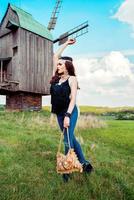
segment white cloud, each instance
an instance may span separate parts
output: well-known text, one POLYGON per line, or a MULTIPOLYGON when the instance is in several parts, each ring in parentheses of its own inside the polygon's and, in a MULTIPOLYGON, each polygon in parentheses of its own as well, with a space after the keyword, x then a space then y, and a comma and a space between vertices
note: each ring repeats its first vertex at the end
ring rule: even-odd
POLYGON ((134 37, 134 0, 125 0, 121 5, 118 10, 117 12, 113 17, 119 20, 120 21, 127 23, 131 25, 133 30, 132 36, 134 37))
POLYGON ((132 100, 134 101, 133 89, 134 87, 134 75, 132 71, 134 64, 129 61, 122 53, 117 51, 113 51, 101 58, 76 58, 75 62, 74 63, 76 67, 77 74, 81 90, 79 91, 78 100, 79 103, 93 105, 93 104, 102 105, 116 105, 114 106, 134 104, 132 100), (112 102, 112 99, 116 99, 116 101, 112 102), (83 100, 82 98, 83 95, 83 100))
POLYGON ((122 51, 123 55, 130 56, 134 56, 134 49, 130 49, 122 51))

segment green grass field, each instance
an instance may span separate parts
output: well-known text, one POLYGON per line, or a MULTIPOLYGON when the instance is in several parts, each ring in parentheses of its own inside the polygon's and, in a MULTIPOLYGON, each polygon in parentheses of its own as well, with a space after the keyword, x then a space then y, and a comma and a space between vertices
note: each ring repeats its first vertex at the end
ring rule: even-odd
POLYGON ((55 170, 56 166, 56 154, 60 136, 60 132, 58 127, 55 123, 51 123, 49 111, 35 112, 29 112, 11 113, 3 111, 0 111, 0 200, 79 200, 134 200, 134 170, 133 166, 134 160, 133 161, 134 149, 134 122, 129 120, 125 121, 107 120, 106 122, 107 126, 100 128, 87 128, 77 126, 76 131, 77 138, 82 138, 82 147, 87 159, 90 159, 94 167, 94 172, 90 175, 76 173, 72 174, 72 178, 67 184, 63 183, 61 175, 58 175, 55 170))
MULTIPOLYGON (((99 107, 95 106, 79 106, 80 108, 80 112, 83 114, 88 113, 92 113, 97 115, 107 113, 113 112, 117 113, 117 112, 126 110, 130 111, 134 111, 134 107, 101 107, 97 106, 99 107)), ((50 111, 50 106, 43 106, 43 110, 50 111)))

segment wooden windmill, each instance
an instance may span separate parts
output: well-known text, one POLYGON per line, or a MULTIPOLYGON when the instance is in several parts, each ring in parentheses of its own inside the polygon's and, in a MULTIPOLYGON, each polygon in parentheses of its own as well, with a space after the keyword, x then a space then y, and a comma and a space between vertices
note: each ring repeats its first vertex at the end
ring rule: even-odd
POLYGON ((88 23, 86 22, 63 34, 55 40, 53 38, 51 32, 55 27, 62 1, 61 0, 57 0, 56 5, 53 12, 49 23, 48 28, 36 21, 32 16, 32 15, 17 7, 13 5, 9 4, 6 12, 1 22, 0 27, 0 94, 6 95, 6 108, 13 110, 40 110, 42 106, 42 95, 50 95, 49 91, 50 87, 49 81, 52 75, 53 67, 52 59, 53 55, 53 44, 59 41, 59 44, 63 44, 67 40, 69 36, 75 38, 87 32, 88 23))

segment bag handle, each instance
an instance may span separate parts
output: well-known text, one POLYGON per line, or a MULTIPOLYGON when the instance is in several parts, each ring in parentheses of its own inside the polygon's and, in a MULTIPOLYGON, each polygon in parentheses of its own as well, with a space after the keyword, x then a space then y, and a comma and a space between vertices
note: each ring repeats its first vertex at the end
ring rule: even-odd
POLYGON ((58 149, 58 153, 60 153, 62 140, 63 136, 64 133, 65 135, 65 129, 67 129, 67 135, 69 147, 70 150, 71 148, 69 134, 68 127, 63 129, 63 134, 61 131, 61 135, 59 144, 58 149))
POLYGON ((67 135, 68 141, 69 149, 71 149, 70 141, 68 128, 67 126, 67 135))

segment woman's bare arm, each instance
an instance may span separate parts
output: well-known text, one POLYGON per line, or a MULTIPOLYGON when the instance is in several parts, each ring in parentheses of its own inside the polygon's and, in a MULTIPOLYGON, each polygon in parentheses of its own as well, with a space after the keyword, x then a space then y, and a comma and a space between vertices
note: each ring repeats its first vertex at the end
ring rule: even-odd
POLYGON ((54 75, 57 69, 57 66, 58 60, 61 56, 62 53, 68 45, 71 45, 75 43, 75 39, 69 39, 54 53, 53 60, 53 66, 54 64, 53 71, 53 75, 54 75))
POLYGON ((77 88, 77 78, 75 76, 71 76, 70 79, 71 79, 70 82, 71 93, 70 97, 70 101, 69 106, 67 112, 69 112, 71 114, 76 103, 77 88))
MULTIPOLYGON (((71 76, 70 79, 71 79, 70 82, 71 93, 69 106, 67 112, 71 114, 73 110, 76 103, 77 88, 77 80, 75 76, 71 76)), ((65 115, 63 126, 64 124, 64 126, 66 129, 69 125, 70 127, 70 121, 69 117, 66 117, 65 115)))
POLYGON ((68 45, 67 43, 64 43, 57 51, 54 55, 53 58, 53 64, 54 66, 53 71, 53 75, 54 75, 57 69, 57 66, 58 60, 61 56, 61 55, 64 50, 68 45))

